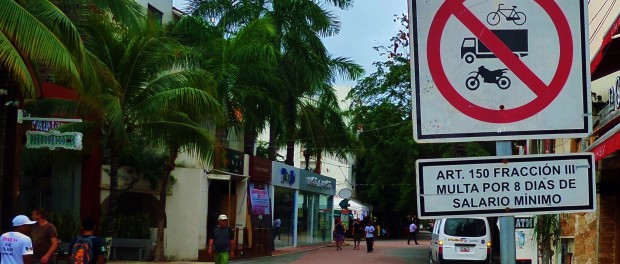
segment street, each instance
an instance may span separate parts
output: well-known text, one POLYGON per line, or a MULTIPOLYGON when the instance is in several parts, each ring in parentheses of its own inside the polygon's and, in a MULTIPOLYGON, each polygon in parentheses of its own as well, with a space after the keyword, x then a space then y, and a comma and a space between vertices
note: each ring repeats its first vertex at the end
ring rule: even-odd
POLYGON ((255 263, 259 264, 274 263, 294 263, 298 264, 307 263, 331 263, 335 261, 339 263, 428 263, 429 233, 420 233, 418 241, 420 245, 414 245, 413 240, 409 246, 406 240, 402 239, 396 240, 379 240, 375 241, 374 251, 371 254, 366 252, 365 242, 363 240, 359 251, 353 249, 353 242, 347 239, 346 244, 341 251, 337 251, 333 246, 323 247, 309 251, 292 253, 269 257, 239 261, 234 261, 234 263, 241 263, 246 264, 255 263))

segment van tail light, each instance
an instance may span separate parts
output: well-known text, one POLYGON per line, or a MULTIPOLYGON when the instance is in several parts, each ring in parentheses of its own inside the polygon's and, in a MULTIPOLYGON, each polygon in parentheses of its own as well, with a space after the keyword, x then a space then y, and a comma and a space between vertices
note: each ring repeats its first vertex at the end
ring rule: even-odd
POLYGON ((441 239, 438 243, 439 247, 438 248, 438 254, 443 254, 443 242, 441 239))
POLYGON ((487 247, 487 254, 491 255, 489 254, 491 254, 491 243, 490 241, 486 243, 487 247))

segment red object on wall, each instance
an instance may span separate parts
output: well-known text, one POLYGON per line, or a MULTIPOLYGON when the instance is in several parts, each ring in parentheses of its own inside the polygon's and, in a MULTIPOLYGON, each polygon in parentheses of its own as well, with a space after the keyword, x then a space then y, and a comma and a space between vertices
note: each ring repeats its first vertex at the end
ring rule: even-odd
MULTIPOLYGON (((80 217, 88 217, 99 223, 100 213, 100 192, 101 170, 103 162, 103 149, 100 143, 93 147, 91 153, 85 156, 82 162, 80 200, 80 217)), ((45 98, 55 98, 71 100, 77 100, 79 96, 77 92, 68 88, 53 83, 43 82, 42 87, 42 96, 45 98)), ((95 136, 93 135, 84 135, 87 136, 95 136)))
POLYGON ((594 153, 596 161, 600 160, 613 153, 619 150, 620 150, 620 133, 616 133, 603 142, 602 142, 590 150, 590 152, 594 153))
POLYGON ((620 69, 620 64, 617 63, 618 48, 620 43, 620 40, 614 38, 614 36, 618 34, 620 30, 620 14, 603 38, 600 48, 591 62, 591 66, 590 71, 591 71, 592 81, 605 76, 614 72, 620 69))
POLYGON ((271 183, 272 171, 272 162, 271 160, 259 157, 251 156, 250 159, 250 180, 253 182, 267 183, 271 183))

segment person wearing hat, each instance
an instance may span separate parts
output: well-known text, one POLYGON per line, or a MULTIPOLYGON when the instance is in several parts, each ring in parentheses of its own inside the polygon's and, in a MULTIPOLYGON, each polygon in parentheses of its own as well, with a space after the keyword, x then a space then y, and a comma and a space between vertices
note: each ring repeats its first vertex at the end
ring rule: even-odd
POLYGON ((36 221, 31 221, 26 215, 18 215, 12 220, 14 231, 4 233, 0 238, 2 245, 0 248, 1 259, 0 264, 30 264, 33 253, 33 248, 31 239, 25 234, 29 233, 31 225, 36 223, 36 221))
POLYGON ((208 253, 213 255, 213 250, 215 250, 215 264, 225 264, 229 262, 229 258, 234 258, 234 247, 235 243, 234 238, 234 234, 231 228, 228 227, 228 219, 226 215, 223 214, 218 217, 218 225, 212 232, 210 236, 208 248, 208 253))

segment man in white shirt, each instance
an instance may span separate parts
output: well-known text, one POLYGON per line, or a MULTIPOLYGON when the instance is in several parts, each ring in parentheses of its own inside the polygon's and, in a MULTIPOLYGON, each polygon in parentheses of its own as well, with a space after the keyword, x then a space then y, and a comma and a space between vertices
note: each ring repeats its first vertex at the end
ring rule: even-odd
POLYGON ((410 245, 410 242, 413 237, 413 239, 416 245, 418 245, 417 239, 416 235, 417 227, 415 223, 416 222, 412 222, 409 227, 409 234, 408 245, 410 245))
POLYGON ((2 245, 0 248, 1 259, 0 264, 31 264, 31 257, 33 253, 33 248, 31 239, 26 235, 30 229, 30 225, 35 224, 37 221, 31 221, 26 215, 18 215, 13 220, 14 231, 4 233, 0 238, 2 245))
POLYGON ((374 227, 372 224, 372 221, 368 221, 365 229, 365 233, 367 249, 367 253, 369 253, 373 251, 374 237, 375 228, 374 227))

